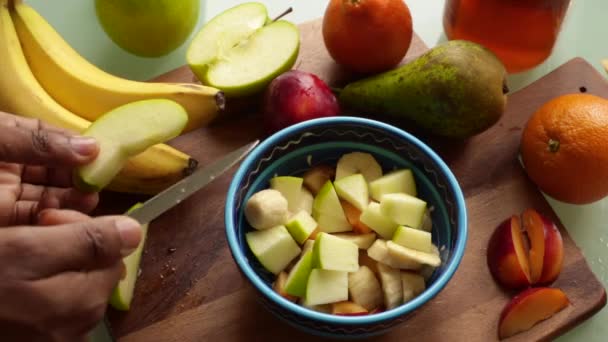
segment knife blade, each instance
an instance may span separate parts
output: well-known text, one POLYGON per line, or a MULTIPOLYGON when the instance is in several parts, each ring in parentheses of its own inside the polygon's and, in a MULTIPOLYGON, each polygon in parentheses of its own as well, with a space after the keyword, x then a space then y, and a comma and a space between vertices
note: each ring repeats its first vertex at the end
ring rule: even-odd
POLYGON ((259 139, 232 152, 209 166, 198 170, 146 201, 143 205, 127 214, 142 224, 147 224, 191 195, 208 184, 235 165, 251 151, 259 143, 259 139))

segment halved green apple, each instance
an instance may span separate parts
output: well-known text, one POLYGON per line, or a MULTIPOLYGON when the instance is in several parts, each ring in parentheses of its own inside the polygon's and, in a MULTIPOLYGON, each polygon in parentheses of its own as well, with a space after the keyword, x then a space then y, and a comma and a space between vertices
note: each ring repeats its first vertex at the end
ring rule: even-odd
POLYGON ((338 232, 351 231, 352 227, 348 221, 344 213, 337 194, 331 181, 327 181, 324 186, 320 189, 315 198, 313 204, 313 218, 317 221, 320 231, 331 233, 338 232))
POLYGON ((286 268, 292 260, 300 254, 301 249, 289 233, 285 226, 275 226, 277 227, 259 231, 254 231, 246 233, 246 240, 251 250, 261 264, 269 271, 276 275, 286 268))
POLYGON ((74 179, 75 186, 84 191, 93 192, 100 191, 111 182, 114 177, 118 174, 130 157, 137 155, 152 146, 166 141, 179 135, 185 127, 188 121, 188 114, 182 106, 174 101, 162 99, 154 99, 134 102, 119 107, 103 115, 89 126, 83 135, 93 137, 97 140, 100 150, 96 159, 92 162, 75 170, 74 179))
POLYGON ((351 204, 358 209, 362 211, 368 206, 369 200, 369 194, 367 181, 362 174, 355 174, 338 179, 333 183, 338 196, 351 204))
POLYGON ((280 74, 290 69, 294 64, 298 55, 300 40, 298 28, 293 24, 284 20, 272 21, 268 18, 266 7, 260 3, 251 2, 236 6, 221 13, 208 22, 194 38, 187 52, 187 62, 194 73, 202 83, 221 89, 228 96, 234 97, 251 95, 264 89, 269 82, 280 74))
POLYGON ((358 246, 351 242, 332 235, 327 233, 322 232, 317 235, 313 249, 313 266, 321 269, 350 272, 355 272, 359 268, 358 259, 358 246))

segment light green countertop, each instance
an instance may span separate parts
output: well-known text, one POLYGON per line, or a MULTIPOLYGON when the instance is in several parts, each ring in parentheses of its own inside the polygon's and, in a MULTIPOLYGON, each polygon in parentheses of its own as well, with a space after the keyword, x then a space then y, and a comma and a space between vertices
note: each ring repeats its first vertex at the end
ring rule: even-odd
MULTIPOLYGON (((105 70, 124 77, 142 80, 151 78, 184 64, 186 44, 166 57, 155 59, 141 58, 128 54, 115 45, 103 32, 95 16, 93 0, 64 0, 60 1, 31 0, 27 1, 38 9, 79 52, 91 61, 105 70)), ((541 65, 530 71, 510 77, 510 88, 516 90, 536 80, 573 57, 582 56, 601 71, 600 59, 608 57, 608 45, 602 33, 608 32, 606 18, 608 11, 608 0, 573 0, 567 15, 562 32, 551 57, 541 65)), ((578 245, 584 252, 593 270, 604 284, 608 284, 608 230, 608 199, 590 205, 578 206, 559 203, 550 199, 552 205, 578 245)), ((444 39, 442 24, 443 0, 406 0, 412 13, 415 30, 428 46, 433 46, 444 39)), ((288 1, 284 0, 264 0, 272 17, 291 5, 295 11, 286 18, 297 23, 317 18, 323 15, 327 0, 288 1)), ((604 310, 563 337, 559 341, 606 341, 608 334, 608 308, 604 310)), ((218 13, 243 1, 235 0, 203 1, 198 27, 218 13)))

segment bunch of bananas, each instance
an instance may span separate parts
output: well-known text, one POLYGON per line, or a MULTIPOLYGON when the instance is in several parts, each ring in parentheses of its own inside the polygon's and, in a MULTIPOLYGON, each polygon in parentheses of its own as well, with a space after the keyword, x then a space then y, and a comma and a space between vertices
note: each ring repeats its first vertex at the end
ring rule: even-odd
MULTIPOLYGON (((51 124, 77 132, 83 132, 93 120, 118 106, 145 99, 164 98, 179 102, 188 111, 189 121, 185 131, 189 131, 207 124, 223 109, 224 97, 218 89, 192 84, 147 83, 128 80, 113 76, 99 69, 80 56, 53 28, 44 18, 31 7, 18 0, 0 0, 0 110, 22 116, 40 119, 51 124)), ((108 188, 112 191, 148 194, 155 194, 183 177, 196 167, 197 162, 185 154, 167 145, 160 144, 152 147, 131 159, 108 188)))

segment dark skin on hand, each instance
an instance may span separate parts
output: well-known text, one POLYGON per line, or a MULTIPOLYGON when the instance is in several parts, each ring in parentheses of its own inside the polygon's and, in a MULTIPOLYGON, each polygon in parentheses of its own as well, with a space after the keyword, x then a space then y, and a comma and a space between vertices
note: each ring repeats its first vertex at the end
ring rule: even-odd
POLYGON ((91 138, 79 136, 32 119, 23 118, 0 112, 0 280, 0 335, 2 341, 85 341, 88 333, 103 317, 111 291, 125 274, 122 259, 137 247, 141 239, 141 227, 136 221, 124 216, 91 217, 87 215, 97 206, 98 198, 97 193, 85 193, 73 188, 71 177, 72 169, 95 159, 99 151, 97 143, 91 138))

